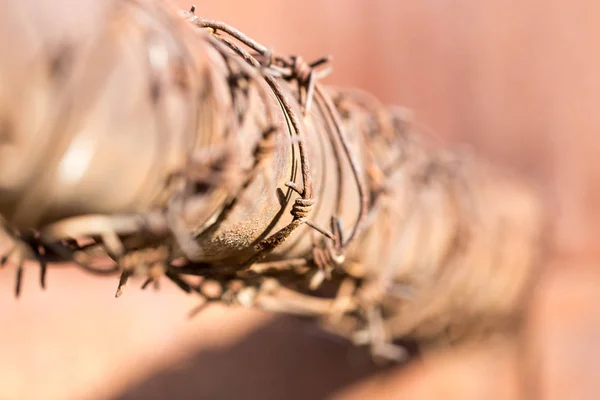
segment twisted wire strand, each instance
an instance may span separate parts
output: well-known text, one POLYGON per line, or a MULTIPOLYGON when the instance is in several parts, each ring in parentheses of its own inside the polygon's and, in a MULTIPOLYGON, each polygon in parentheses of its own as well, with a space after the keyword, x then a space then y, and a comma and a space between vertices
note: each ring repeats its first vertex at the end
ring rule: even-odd
MULTIPOLYGON (((286 57, 278 55, 265 46, 250 38, 238 30, 222 22, 206 20, 193 16, 189 19, 200 26, 212 29, 216 32, 221 31, 226 33, 252 49, 264 58, 262 63, 251 54, 227 38, 218 38, 251 65, 257 68, 263 67, 267 69, 272 68, 279 72, 284 79, 297 81, 300 101, 303 105, 305 114, 310 111, 314 95, 318 94, 320 101, 332 122, 333 130, 341 143, 345 155, 350 164, 354 180, 359 193, 360 202, 358 218, 350 234, 341 245, 342 248, 346 247, 357 237, 364 222, 368 201, 365 190, 365 185, 349 147, 347 141, 338 112, 331 100, 320 88, 313 76, 315 68, 328 62, 331 58, 325 57, 309 64, 299 56, 286 57), (303 87, 306 91, 306 95, 302 96, 303 87)), ((264 77, 280 100, 285 111, 289 116, 296 133, 300 135, 300 125, 297 115, 289 105, 272 74, 267 73, 264 77)), ((295 190, 302 196, 310 197, 312 193, 312 182, 308 182, 310 172, 303 144, 299 142, 304 190, 295 190)), ((297 210, 292 214, 296 218, 304 218, 308 215, 305 211, 314 205, 305 202, 296 204, 297 210)), ((326 232, 322 229, 315 228, 321 233, 326 232)), ((337 183, 342 184, 341 177, 337 183)), ((324 236, 332 237, 330 233, 324 236)))

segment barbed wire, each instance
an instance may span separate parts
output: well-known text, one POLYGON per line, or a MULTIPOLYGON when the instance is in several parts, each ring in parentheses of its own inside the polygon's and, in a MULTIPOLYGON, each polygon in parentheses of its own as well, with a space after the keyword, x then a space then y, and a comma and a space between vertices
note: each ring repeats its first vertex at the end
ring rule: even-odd
MULTIPOLYGON (((16 294, 20 295, 24 260, 35 259, 41 264, 40 284, 45 288, 48 266, 70 262, 95 275, 120 274, 116 297, 121 296, 131 276, 143 276, 143 289, 164 277, 184 291, 204 299, 194 313, 215 302, 314 317, 324 326, 358 344, 369 344, 374 354, 399 361, 408 355, 396 340, 455 340, 481 332, 512 327, 538 261, 542 222, 541 208, 534 193, 519 181, 474 158, 460 157, 435 147, 414 130, 405 110, 384 106, 372 96, 360 91, 323 86, 319 81, 331 72, 329 56, 307 63, 302 57, 281 55, 225 23, 197 17, 195 8, 178 14, 159 1, 118 0, 113 1, 105 23, 89 48, 71 44, 68 57, 58 54, 49 61, 50 71, 73 69, 79 72, 67 82, 59 82, 49 89, 65 102, 56 105, 56 123, 43 133, 60 146, 40 152, 39 161, 48 170, 17 188, 0 189, 0 208, 4 229, 15 245, 2 259, 2 265, 13 259, 17 265, 16 294), (85 134, 99 142, 104 130, 80 129, 89 119, 100 126, 133 134, 140 142, 127 141, 127 151, 119 153, 117 142, 93 148, 89 157, 96 170, 90 169, 66 186, 57 169, 85 134), (145 107, 122 118, 127 124, 94 108, 104 100, 122 100, 100 95, 121 72, 130 91, 140 93, 145 107), (91 49, 103 54, 102 80, 89 67, 91 49), (136 180, 119 179, 117 168, 139 171, 136 180), (93 179, 89 176, 112 176, 112 182, 93 179), (94 201, 105 193, 115 194, 104 201, 94 201), (67 109, 81 98, 87 99, 75 109, 67 109), (93 80, 92 91, 85 84, 93 80)), ((17 109, 4 113, 16 119, 25 118, 17 109)), ((46 75, 29 80, 33 88, 46 75)))

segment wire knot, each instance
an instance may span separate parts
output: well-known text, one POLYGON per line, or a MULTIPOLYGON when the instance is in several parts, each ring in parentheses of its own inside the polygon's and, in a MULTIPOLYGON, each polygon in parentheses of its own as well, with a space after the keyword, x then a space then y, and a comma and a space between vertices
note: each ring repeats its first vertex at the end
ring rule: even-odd
POLYGON ((303 85, 307 85, 311 78, 311 74, 314 68, 308 63, 300 56, 291 56, 292 63, 290 66, 290 73, 287 79, 295 79, 299 84, 303 85))
POLYGON ((296 219, 305 220, 311 211, 313 206, 315 202, 314 198, 309 198, 305 199, 303 198, 299 198, 295 200, 295 201, 291 211, 292 216, 296 219))

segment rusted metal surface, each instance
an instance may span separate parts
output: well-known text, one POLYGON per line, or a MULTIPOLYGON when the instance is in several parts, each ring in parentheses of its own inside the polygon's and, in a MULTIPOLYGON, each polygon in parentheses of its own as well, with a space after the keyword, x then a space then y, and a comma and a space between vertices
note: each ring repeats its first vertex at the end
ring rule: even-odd
MULTIPOLYGON (((393 341, 408 338, 423 342, 452 341, 490 331, 510 329, 519 321, 521 300, 526 295, 538 260, 544 227, 542 209, 534 191, 515 178, 465 154, 459 155, 431 145, 411 124, 408 114, 402 109, 385 106, 364 92, 323 86, 317 81, 327 73, 327 57, 309 64, 300 57, 280 55, 226 24, 199 18, 193 10, 179 14, 157 1, 110 1, 103 22, 87 41, 74 41, 32 63, 20 82, 18 99, 8 102, 10 89, 0 99, 2 114, 13 140, 0 144, 0 189, 0 212, 16 247, 9 256, 21 264, 26 257, 39 260, 44 276, 48 262, 73 262, 94 273, 121 272, 117 295, 121 295, 131 275, 146 277, 144 287, 164 276, 186 291, 200 294, 206 304, 217 301, 317 317, 326 327, 361 344, 370 344, 375 354, 398 360, 406 355, 393 341), (23 116, 39 108, 29 120, 23 116), (206 290, 213 283, 219 290, 206 290)), ((17 293, 22 269, 18 266, 17 293)))

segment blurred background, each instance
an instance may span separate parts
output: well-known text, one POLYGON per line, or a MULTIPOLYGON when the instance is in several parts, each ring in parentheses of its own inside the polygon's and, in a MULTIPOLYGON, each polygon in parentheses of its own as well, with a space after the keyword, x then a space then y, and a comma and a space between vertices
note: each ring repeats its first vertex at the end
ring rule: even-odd
MULTIPOLYGON (((465 147, 523 174, 544 192, 554 220, 553 238, 540 285, 532 299, 527 333, 516 343, 497 342, 481 348, 461 349, 404 367, 383 370, 370 362, 367 354, 323 335, 307 324, 254 311, 213 308, 191 321, 185 317, 196 301, 165 284, 159 293, 139 291, 131 286, 122 299, 114 300, 115 280, 97 280, 73 270, 52 270, 45 293, 37 286, 37 268, 26 269, 24 293, 18 301, 13 298, 14 269, 0 269, 0 399, 209 398, 292 399, 389 397, 408 399, 443 398, 516 398, 517 388, 525 386, 541 399, 598 398, 600 387, 600 273, 596 262, 600 257, 600 132, 600 47, 600 4, 596 1, 524 0, 520 2, 460 0, 305 0, 301 1, 273 0, 216 0, 198 2, 196 14, 225 21, 282 53, 301 54, 307 59, 333 54, 334 73, 326 83, 364 88, 387 102, 411 108, 419 124, 450 145, 465 147)), ((39 1, 50 19, 53 7, 66 2, 39 1)), ((184 9, 192 4, 176 1, 184 9)))

